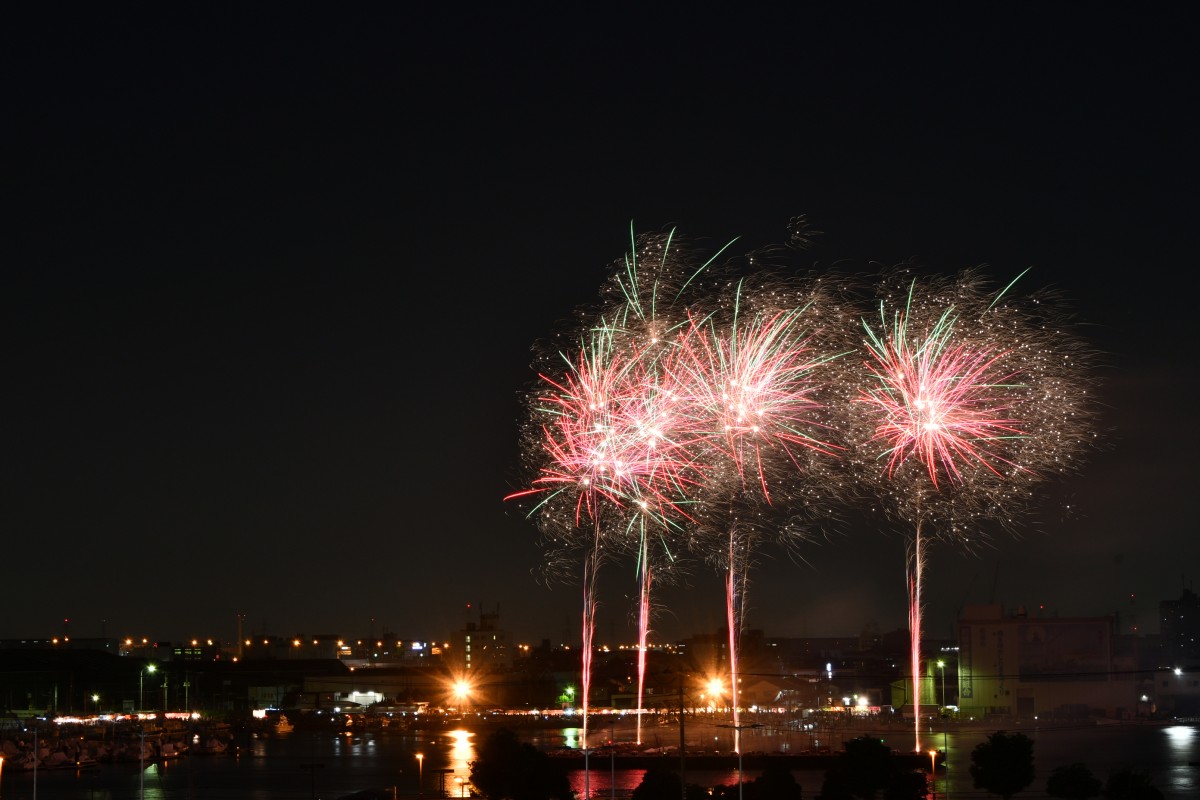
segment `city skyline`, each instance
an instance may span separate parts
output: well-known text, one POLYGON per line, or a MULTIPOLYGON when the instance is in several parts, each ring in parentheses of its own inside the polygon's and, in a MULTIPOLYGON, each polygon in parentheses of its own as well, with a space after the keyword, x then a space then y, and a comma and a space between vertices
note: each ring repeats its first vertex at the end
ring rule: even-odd
MULTIPOLYGON (((59 629, 21 637, 0 637, 0 641, 60 644, 75 640, 115 642, 132 652, 155 648, 161 645, 236 648, 240 642, 257 645, 295 642, 325 646, 333 639, 359 645, 373 641, 410 646, 418 642, 428 647, 444 647, 455 634, 468 630, 509 632, 529 627, 518 620, 515 627, 495 607, 482 609, 472 604, 461 626, 441 631, 417 630, 395 631, 385 624, 371 619, 366 630, 358 630, 351 624, 320 630, 304 628, 281 630, 243 627, 230 633, 215 629, 197 631, 175 638, 154 636, 152 631, 101 632, 97 635, 71 629, 71 620, 63 620, 59 629)), ((980 603, 969 606, 977 613, 982 609, 997 607, 1004 619, 1088 619, 1113 618, 1115 634, 1136 637, 1157 636, 1159 632, 1148 633, 1139 626, 1123 623, 1120 613, 1099 610, 1073 615, 1064 615, 1052 603, 1035 606, 980 603)), ((880 627, 874 619, 864 619, 859 625, 837 632, 817 634, 787 634, 754 625, 747 627, 768 639, 858 639, 868 635, 887 636, 906 635, 906 626, 880 627)), ((579 648, 577 632, 548 631, 521 637, 510 637, 514 646, 579 648)), ((623 629, 613 624, 597 630, 595 646, 601 648, 637 649, 637 629, 623 629)), ((711 629, 686 631, 675 637, 652 636, 647 646, 654 648, 670 647, 694 638, 724 637, 724 627, 711 629)), ((1155 622, 1159 621, 1165 605, 1173 606, 1181 602, 1195 603, 1195 595, 1187 589, 1177 597, 1163 597, 1154 603, 1155 622)), ((935 644, 956 640, 957 630, 955 625, 946 631, 931 631, 926 638, 935 644)), ((955 623, 965 618, 961 608, 955 623)))
MULTIPOLYGON (((13 125, 4 132, 10 198, 4 290, 8 371, 2 517, 9 590, 21 609, 0 621, 0 639, 56 630, 162 631, 165 639, 229 627, 240 612, 252 628, 327 630, 350 618, 362 626, 455 628, 467 602, 498 607, 518 637, 540 631, 579 637, 579 586, 541 586, 536 528, 502 498, 519 488, 520 393, 534 382, 532 345, 589 303, 635 232, 677 230, 711 252, 733 240, 738 253, 777 246, 794 268, 868 274, 903 261, 942 275, 981 264, 996 284, 1061 290, 1101 363, 1095 374, 1102 446, 1075 476, 1050 483, 1019 537, 996 535, 973 555, 942 544, 930 549, 926 634, 941 639, 964 604, 1048 605, 1067 617, 1119 612, 1121 631, 1157 632, 1157 603, 1193 585, 1200 549, 1189 503, 1198 433, 1189 421, 1196 380, 1183 269, 1195 251, 1189 171, 1195 165, 1182 107, 1191 50, 1175 39, 1188 27, 1166 10, 1125 17, 1047 12, 1036 20, 900 16, 861 20, 833 10, 758 12, 723 17, 600 19, 586 32, 484 10, 467 19, 449 11, 266 15, 137 18, 84 10, 60 20, 26 8, 14 22, 13 125), (805 251, 786 248, 788 220, 804 213, 819 232, 805 251)), ((906 624, 903 532, 865 515, 791 553, 765 549, 751 578, 746 626, 791 635, 842 635, 855 619, 892 631, 906 624)), ((664 638, 723 625, 722 576, 696 565, 685 587, 664 588, 655 629, 664 638)), ((600 572, 598 633, 634 631, 635 567, 623 560, 600 572)))

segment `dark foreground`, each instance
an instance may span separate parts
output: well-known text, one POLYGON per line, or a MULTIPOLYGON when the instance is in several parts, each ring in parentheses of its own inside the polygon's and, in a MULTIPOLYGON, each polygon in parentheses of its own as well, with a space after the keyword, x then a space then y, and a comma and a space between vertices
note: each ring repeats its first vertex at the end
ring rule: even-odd
MULTIPOLYGON (((828 770, 836 764, 840 753, 775 753, 750 752, 739 755, 734 753, 710 753, 688 754, 683 760, 688 770, 717 771, 742 769, 760 771, 772 766, 782 767, 788 770, 828 770)), ((564 764, 570 769, 583 769, 588 761, 593 768, 602 765, 624 770, 645 769, 661 764, 674 768, 681 765, 679 753, 621 753, 611 754, 601 748, 586 756, 579 752, 551 754, 555 761, 564 764)), ((893 757, 900 766, 913 769, 927 769, 932 761, 926 753, 894 753, 893 757)), ((938 754, 938 763, 942 763, 942 755, 938 754)))

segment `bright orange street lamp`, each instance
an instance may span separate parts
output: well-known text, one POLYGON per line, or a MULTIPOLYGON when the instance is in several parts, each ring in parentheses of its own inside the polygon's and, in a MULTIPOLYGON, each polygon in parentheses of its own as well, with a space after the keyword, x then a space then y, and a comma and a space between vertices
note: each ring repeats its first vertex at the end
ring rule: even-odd
POLYGON ((458 679, 454 685, 454 696, 460 713, 464 713, 466 704, 472 692, 472 684, 465 679, 458 679))

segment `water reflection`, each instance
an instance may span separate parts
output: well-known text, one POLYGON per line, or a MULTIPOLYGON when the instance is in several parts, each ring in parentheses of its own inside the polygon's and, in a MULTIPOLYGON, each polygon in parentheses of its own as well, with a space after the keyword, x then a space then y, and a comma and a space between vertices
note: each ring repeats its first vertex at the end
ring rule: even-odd
POLYGON ((1173 755, 1184 758, 1189 758, 1197 741, 1197 729, 1189 726, 1172 726, 1163 729, 1169 748, 1173 755))
POLYGON ((474 732, 462 729, 452 730, 447 734, 451 741, 448 764, 448 768, 452 769, 457 783, 462 781, 466 781, 469 777, 470 763, 475 757, 475 750, 473 740, 474 732))
MULTIPOLYGON (((465 729, 370 732, 298 732, 284 736, 243 738, 236 756, 224 758, 184 758, 150 765, 141 773, 136 765, 108 765, 83 773, 52 771, 38 775, 38 796, 60 800, 140 800, 142 793, 151 800, 181 800, 195 797, 247 800, 272 797, 342 797, 370 788, 389 790, 399 797, 417 798, 422 767, 426 800, 444 791, 448 799, 470 795, 470 767, 490 729, 465 729)), ((1148 772, 1156 787, 1168 797, 1200 797, 1200 772, 1193 764, 1200 760, 1200 733, 1195 725, 1082 725, 1065 728, 1016 726, 1034 740, 1036 778, 1026 793, 1042 797, 1046 779, 1055 767, 1081 761, 1103 780, 1111 769, 1125 764, 1148 772)), ((992 731, 951 726, 925 742, 947 751, 950 757, 937 771, 937 796, 960 800, 983 797, 969 774, 972 752, 992 731)), ((606 742, 590 751, 589 773, 574 769, 568 779, 581 798, 585 787, 596 800, 626 796, 642 781, 643 769, 619 769, 606 742)), ((548 752, 580 742, 581 729, 518 729, 518 738, 548 752)), ((778 751, 790 742, 798 750, 801 739, 790 740, 790 732, 762 729, 744 739, 746 750, 778 751)), ((17 800, 32 796, 32 774, 4 770, 3 800, 17 800)), ((737 770, 702 771, 687 767, 686 781, 704 786, 736 784, 737 770)), ((727 752, 730 740, 713 741, 713 728, 688 729, 688 753, 716 749, 727 752)), ((867 734, 911 744, 911 738, 890 729, 854 728, 836 736, 836 750, 851 737, 867 734)), ((803 769, 792 772, 807 798, 819 795, 824 774, 822 769, 803 769)), ((649 744, 654 747, 657 733, 663 747, 678 744, 677 731, 650 729, 649 744)), ((634 730, 620 726, 603 732, 620 743, 633 741, 634 730)), ((755 779, 759 774, 747 768, 744 779, 755 779)))

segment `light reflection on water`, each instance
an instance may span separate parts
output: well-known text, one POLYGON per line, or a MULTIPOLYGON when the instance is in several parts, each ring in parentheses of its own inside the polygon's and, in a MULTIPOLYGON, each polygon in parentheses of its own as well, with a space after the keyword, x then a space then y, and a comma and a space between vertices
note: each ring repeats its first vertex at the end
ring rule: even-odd
POLYGON ((447 734, 452 743, 449 752, 448 768, 453 770, 451 785, 447 789, 457 789, 456 794, 462 795, 469 786, 470 763, 475 757, 473 738, 475 733, 467 730, 454 730, 447 734))
MULTIPOLYGON (((39 796, 62 800, 138 800, 143 779, 148 800, 257 800, 261 798, 339 798, 367 788, 394 789, 398 798, 417 798, 419 790, 427 799, 442 789, 450 798, 467 793, 470 765, 487 730, 460 729, 353 733, 299 732, 273 737, 246 737, 239 757, 184 758, 148 767, 140 774, 136 765, 110 765, 84 773, 50 772, 38 775, 39 796), (414 754, 423 753, 423 775, 414 754)), ((1021 796, 1044 797, 1045 781, 1055 767, 1081 761, 1102 781, 1114 767, 1129 766, 1146 771, 1166 798, 1200 797, 1199 768, 1190 765, 1200 761, 1200 733, 1195 725, 1113 725, 1052 728, 1012 725, 1008 732, 1021 732, 1033 739, 1037 779, 1021 796)), ((949 751, 949 770, 938 769, 936 791, 952 800, 982 800, 986 793, 974 788, 969 772, 971 752, 992 730, 951 728, 930 733, 925 742, 949 751)), ((611 752, 602 746, 590 751, 588 771, 571 771, 570 783, 582 799, 585 787, 593 798, 626 797, 641 782, 644 769, 614 769, 611 752)), ((517 730, 520 739, 546 751, 580 741, 580 729, 517 730)), ((744 742, 745 750, 779 751, 786 743, 799 750, 806 746, 789 733, 752 731, 744 742)), ((31 775, 4 771, 0 788, 2 800, 28 800, 32 795, 31 775)), ((878 735, 899 748, 912 732, 862 727, 843 731, 828 741, 836 752, 845 740, 863 734, 878 735)), ((687 772, 686 781, 708 787, 738 782, 737 769, 687 772)), ((689 727, 689 753, 710 741, 720 750, 730 746, 719 738, 728 731, 689 727)), ((794 770, 793 774, 808 798, 821 792, 822 770, 794 770)), ((648 747, 678 744, 678 732, 662 726, 645 737, 648 747)), ((636 735, 617 726, 603 730, 603 742, 631 740, 636 735)), ((755 779, 759 774, 747 768, 743 780, 755 779)))
POLYGON ((1195 752, 1197 737, 1197 729, 1190 726, 1176 725, 1161 729, 1172 752, 1182 757, 1186 757, 1195 752))
MULTIPOLYGON (((1102 782, 1114 770, 1127 766, 1146 772, 1165 798, 1200 798, 1200 758, 1200 730, 1195 723, 1181 725, 1131 724, 1094 725, 1088 724, 1059 728, 1009 724, 1008 733, 1022 733, 1034 740, 1035 780, 1022 794, 1029 797, 1044 797, 1046 781, 1055 768, 1078 762, 1088 767, 1102 782)), ((974 786, 970 772, 971 752, 995 730, 950 727, 944 731, 929 730, 922 743, 949 753, 948 763, 940 765, 933 785, 939 797, 977 800, 989 795, 974 786)), ((626 795, 640 783, 644 770, 612 770, 603 748, 591 759, 589 773, 572 772, 571 785, 583 798, 585 785, 593 798, 626 795)), ((829 741, 836 753, 844 741, 860 735, 878 735, 899 750, 911 735, 911 730, 858 728, 842 731, 829 741)), ((744 742, 744 751, 779 752, 792 736, 754 731, 756 738, 744 742)), ((723 771, 688 772, 686 780, 706 787, 737 784, 737 769, 723 771)), ((824 779, 823 769, 793 770, 793 775, 807 797, 818 796, 824 779)), ((747 769, 741 778, 748 781, 758 777, 758 771, 747 769)), ((717 741, 719 751, 732 743, 717 741)), ((689 737, 689 750, 697 743, 689 737)))
MULTIPOLYGON (((1045 796, 1046 781, 1055 768, 1081 762, 1103 783, 1112 771, 1127 767, 1148 773, 1153 784, 1168 798, 1191 798, 1200 796, 1197 768, 1188 764, 1200 761, 1200 741, 1195 724, 1167 726, 1136 724, 1083 724, 1069 727, 1009 726, 1008 733, 1022 733, 1034 741, 1035 780, 1022 795, 1036 797, 1045 796)), ((952 798, 983 797, 986 793, 974 787, 969 771, 972 750, 986 739, 993 731, 961 730, 947 735, 951 757, 949 787, 952 798)), ((945 791, 946 772, 938 771, 937 788, 940 793, 945 791)))
MULTIPOLYGON (((1148 772, 1154 784, 1168 797, 1200 797, 1200 770, 1190 764, 1200 762, 1200 736, 1196 725, 1082 725, 1063 728, 1009 725, 1009 733, 1022 732, 1034 741, 1036 778, 1024 794, 1043 797, 1046 780, 1056 767, 1082 762, 1102 781, 1114 770, 1127 765, 1148 772)), ((987 793, 974 787, 970 772, 971 754, 994 730, 950 727, 942 730, 931 729, 922 736, 923 744, 949 753, 948 763, 938 768, 934 787, 940 795, 961 798, 983 798, 987 793)), ((587 774, 580 769, 569 774, 572 787, 582 799, 587 788, 593 798, 627 795, 640 783, 645 770, 614 770, 605 746, 612 732, 605 726, 603 744, 592 751, 587 774)), ((810 744, 807 734, 763 728, 743 731, 743 751, 783 752, 806 749, 810 744)), ((862 735, 878 735, 898 750, 911 741, 911 728, 852 727, 826 732, 820 744, 831 746, 836 753, 846 740, 862 735)), ((582 733, 580 727, 526 733, 521 738, 544 750, 578 746, 582 733)), ((732 736, 727 729, 700 728, 688 736, 688 749, 731 752, 732 736)), ((688 772, 686 780, 706 787, 737 784, 739 772, 733 770, 688 772)), ((808 798, 819 795, 824 776, 823 770, 796 770, 792 773, 808 798)), ((675 732, 651 728, 645 739, 648 746, 670 746, 678 742, 675 732)), ((758 777, 759 772, 747 769, 741 778, 748 781, 758 777)), ((625 738, 619 725, 614 736, 620 742, 625 738)))

